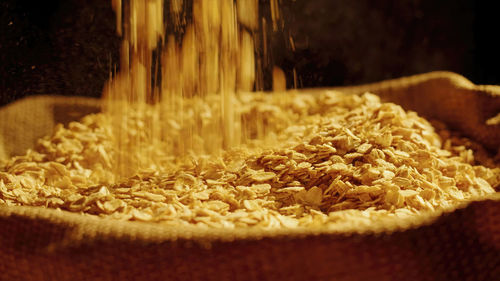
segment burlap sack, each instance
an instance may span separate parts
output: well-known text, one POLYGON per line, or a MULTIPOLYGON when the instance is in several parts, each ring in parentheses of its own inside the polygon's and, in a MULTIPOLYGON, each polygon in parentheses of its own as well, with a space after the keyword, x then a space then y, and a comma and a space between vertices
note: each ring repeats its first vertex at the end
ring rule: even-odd
MULTIPOLYGON (((410 221, 380 221, 375 230, 349 229, 342 233, 334 233, 321 229, 289 230, 259 230, 251 229, 229 230, 202 230, 190 227, 170 228, 147 223, 121 222, 84 216, 61 211, 29 207, 0 207, 0 280, 500 280, 500 193, 482 201, 462 205, 458 210, 421 217, 410 221)), ((459 75, 445 72, 436 72, 362 86, 340 88, 349 93, 371 91, 381 95, 384 99, 396 102, 427 117, 440 119, 453 128, 478 141, 491 150, 497 150, 500 145, 500 125, 485 125, 485 120, 500 112, 500 88, 492 86, 476 86, 459 75)), ((35 139, 49 133, 55 122, 66 122, 98 109, 98 100, 44 96, 21 100, 0 110, 0 135, 4 142, 1 148, 5 157, 19 154, 32 145, 35 139)))

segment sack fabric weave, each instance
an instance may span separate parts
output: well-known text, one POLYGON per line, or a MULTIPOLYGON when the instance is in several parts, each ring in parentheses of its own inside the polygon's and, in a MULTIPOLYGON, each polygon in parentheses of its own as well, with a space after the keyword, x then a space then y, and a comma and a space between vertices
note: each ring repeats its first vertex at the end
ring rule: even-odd
MULTIPOLYGON (((482 200, 462 205, 455 211, 418 217, 413 220, 383 221, 373 230, 362 229, 333 234, 323 229, 279 230, 240 229, 201 229, 193 227, 168 227, 147 223, 114 221, 38 207, 12 207, 0 206, 0 280, 274 280, 499 280, 500 273, 500 192, 482 200)), ((397 103, 426 117, 441 120, 454 129, 479 142, 491 151, 497 151, 500 146, 500 125, 486 125, 485 121, 500 112, 500 86, 476 86, 458 74, 446 72, 433 72, 366 85, 337 88, 348 93, 375 92, 385 100, 397 103)), ((56 123, 66 123, 89 113, 99 111, 99 101, 95 99, 39 96, 21 100, 0 109, 0 158, 21 154, 39 138, 49 133, 56 123)))

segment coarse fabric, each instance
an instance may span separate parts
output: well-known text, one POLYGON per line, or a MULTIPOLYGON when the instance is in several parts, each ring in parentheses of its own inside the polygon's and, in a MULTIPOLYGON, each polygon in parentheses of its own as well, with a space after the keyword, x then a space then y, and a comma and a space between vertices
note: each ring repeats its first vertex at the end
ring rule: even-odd
MULTIPOLYGON (((461 204, 457 209, 399 221, 381 221, 371 229, 351 229, 341 233, 319 228, 307 229, 215 229, 191 227, 167 227, 150 223, 116 221, 39 207, 12 207, 0 206, 0 280, 271 280, 499 280, 500 273, 500 192, 479 201, 461 204)), ((460 75, 447 72, 434 72, 366 85, 336 88, 348 93, 372 92, 380 95, 383 100, 395 102, 428 118, 441 120, 451 128, 479 142, 492 152, 497 152, 500 145, 500 125, 487 125, 485 121, 500 113, 500 86, 476 86, 460 75)), ((23 154, 39 138, 50 133, 56 123, 67 123, 86 114, 99 111, 99 101, 94 99, 51 96, 38 96, 24 99, 0 109, 0 158, 23 154)))

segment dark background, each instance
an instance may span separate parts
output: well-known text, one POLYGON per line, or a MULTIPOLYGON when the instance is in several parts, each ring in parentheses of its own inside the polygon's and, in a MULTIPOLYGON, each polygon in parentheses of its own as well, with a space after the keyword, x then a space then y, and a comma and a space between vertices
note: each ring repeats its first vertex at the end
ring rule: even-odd
MULTIPOLYGON (((329 86, 358 84, 435 70, 446 70, 458 72, 477 84, 500 84, 500 47, 494 38, 499 35, 496 11, 490 1, 450 0, 352 0, 348 1, 326 0, 282 0, 282 6, 288 28, 283 34, 273 34, 271 57, 274 63, 282 67, 289 76, 295 67, 299 78, 299 87, 329 86), (295 39, 296 51, 292 52, 284 48, 290 34, 295 39)), ((109 0, 49 0, 39 1, 17 0, 0 0, 0 106, 26 95, 39 94, 50 94, 100 96, 104 83, 118 61, 119 39, 115 31, 115 19, 109 0)), ((261 0, 261 14, 269 13, 267 1, 261 0)), ((271 85, 267 78, 266 87, 271 85)))

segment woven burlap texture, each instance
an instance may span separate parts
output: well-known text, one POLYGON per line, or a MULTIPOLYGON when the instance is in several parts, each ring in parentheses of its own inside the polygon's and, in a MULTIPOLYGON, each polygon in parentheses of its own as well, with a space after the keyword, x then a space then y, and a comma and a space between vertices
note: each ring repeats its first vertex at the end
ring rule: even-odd
MULTIPOLYGON (((153 224, 115 221, 42 208, 26 207, 0 207, 0 280, 495 280, 500 273, 500 196, 498 193, 479 202, 461 205, 458 210, 426 215, 413 220, 382 221, 373 229, 348 229, 333 232, 322 229, 276 230, 243 229, 235 230, 222 229, 214 230, 190 227, 168 228, 153 224)), ((500 146, 500 125, 486 125, 484 121, 500 113, 500 88, 493 86, 476 86, 460 75, 447 72, 435 72, 361 86, 338 88, 348 93, 375 92, 385 100, 395 102, 424 116, 438 119, 494 151, 500 146)), ((96 99, 39 96, 18 101, 0 110, 0 158, 21 154, 34 144, 35 139, 47 135, 56 123, 64 123, 100 109, 96 99)))

